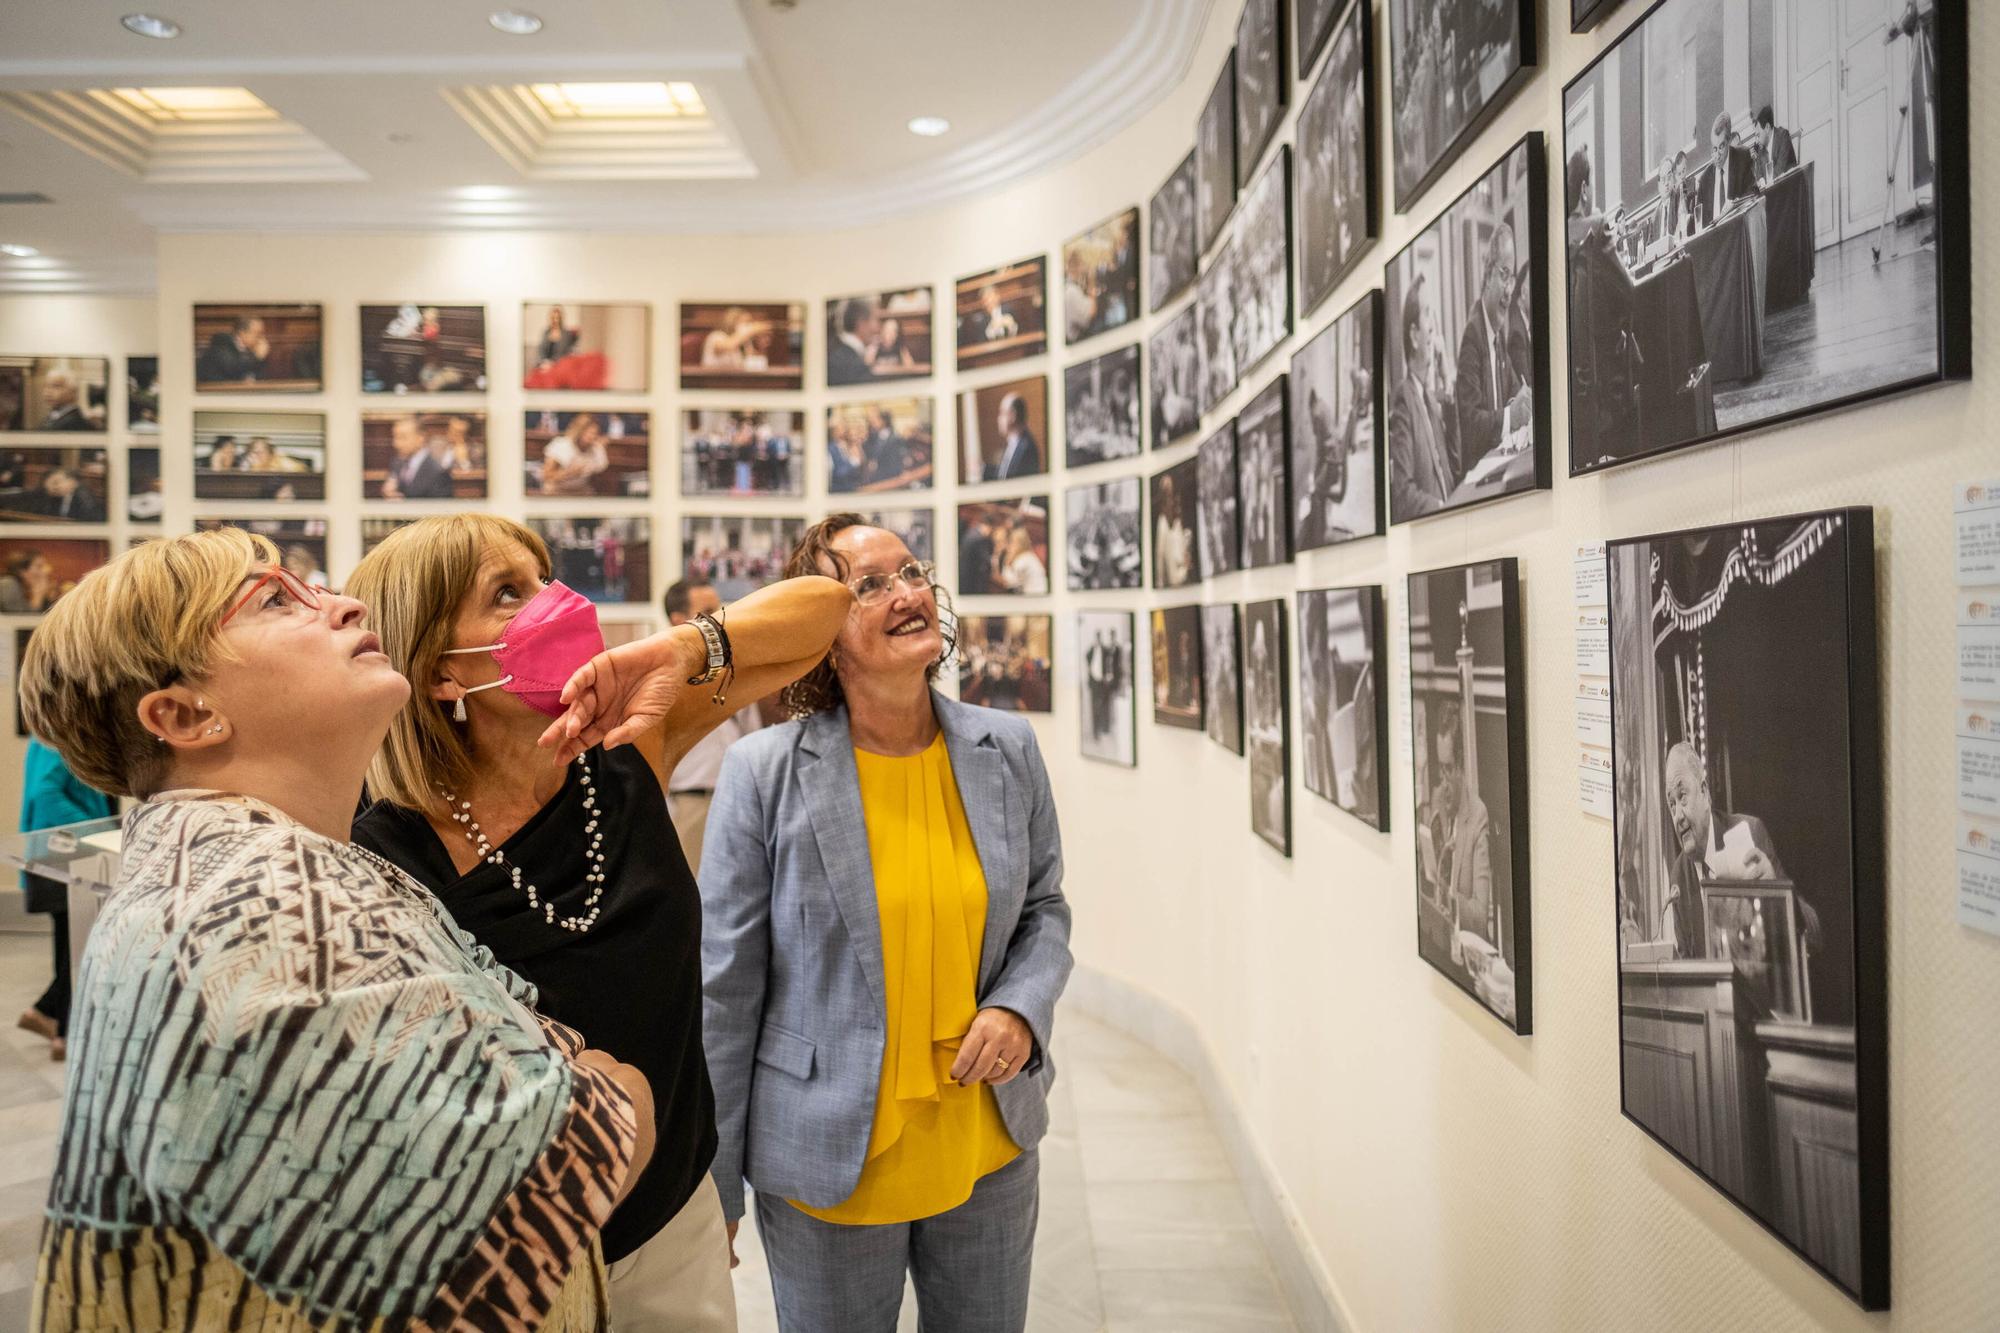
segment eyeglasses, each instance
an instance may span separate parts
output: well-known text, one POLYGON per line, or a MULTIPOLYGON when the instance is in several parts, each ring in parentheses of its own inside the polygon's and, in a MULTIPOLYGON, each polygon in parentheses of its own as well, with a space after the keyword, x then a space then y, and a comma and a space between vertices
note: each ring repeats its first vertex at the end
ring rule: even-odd
POLYGON ((331 594, 331 590, 323 586, 306 584, 280 565, 265 571, 222 619, 218 627, 227 625, 231 619, 262 592, 273 581, 279 584, 283 598, 290 598, 290 604, 316 613, 322 606, 322 597, 331 594))
POLYGON ((920 592, 932 587, 934 579, 934 566, 929 562, 911 561, 892 573, 872 573, 847 581, 858 604, 864 606, 878 604, 893 593, 895 586, 899 581, 914 592, 920 592))

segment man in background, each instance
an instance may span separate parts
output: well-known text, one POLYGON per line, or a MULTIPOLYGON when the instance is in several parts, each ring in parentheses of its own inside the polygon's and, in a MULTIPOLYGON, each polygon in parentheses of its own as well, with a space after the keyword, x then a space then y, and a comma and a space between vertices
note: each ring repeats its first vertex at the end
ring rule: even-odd
POLYGON ((263 321, 255 317, 237 316, 228 330, 215 333, 198 359, 197 381, 204 384, 217 383, 251 382, 261 378, 264 372, 264 363, 270 349, 263 321))
POLYGON ((1773 108, 1767 104, 1759 109, 1755 116, 1756 136, 1753 158, 1757 180, 1766 186, 1775 178, 1796 167, 1798 159, 1790 131, 1776 125, 1773 108))
MULTIPOLYGON (((698 873, 702 855, 705 825, 725 751, 738 739, 762 727, 763 721, 755 701, 740 707, 687 751, 671 776, 668 793, 670 814, 689 866, 698 873)), ((722 610, 722 598, 708 579, 696 576, 675 581, 664 594, 664 610, 671 625, 688 624, 698 614, 714 615, 722 610)))
POLYGON ((1024 398, 1018 393, 1009 393, 1003 396, 998 408, 997 423, 1004 442, 998 464, 990 469, 986 480, 1008 480, 1040 474, 1044 471, 1039 445, 1029 429, 1024 398))
POLYGON ((83 485, 79 474, 67 468, 59 467, 50 470, 43 478, 37 508, 52 518, 76 522, 102 522, 106 517, 103 504, 83 485))
POLYGON ((100 429, 82 406, 80 388, 74 376, 68 371, 56 370, 46 376, 43 383, 43 398, 47 411, 45 419, 34 428, 43 431, 86 431, 100 429))
POLYGON ((1457 470, 1460 479, 1531 420, 1532 398, 1527 384, 1516 374, 1510 349, 1517 340, 1525 341, 1525 332, 1514 328, 1516 313, 1511 298, 1516 275, 1517 260, 1513 227, 1503 224, 1494 229, 1487 244, 1481 294, 1460 338, 1455 375, 1455 396, 1459 427, 1457 470))
POLYGON ((1417 276, 1404 299, 1401 320, 1405 372, 1392 397, 1388 427, 1392 512, 1398 518, 1426 514, 1439 509, 1458 482, 1448 423, 1456 422, 1456 414, 1449 402, 1441 400, 1436 388, 1437 339, 1435 317, 1424 295, 1425 277, 1417 276))
POLYGON ((1755 169, 1750 152, 1736 145, 1728 112, 1719 112, 1712 123, 1710 134, 1712 149, 1711 161, 1700 171, 1696 195, 1697 218, 1702 227, 1708 227, 1724 215, 1735 201, 1756 193, 1755 169))

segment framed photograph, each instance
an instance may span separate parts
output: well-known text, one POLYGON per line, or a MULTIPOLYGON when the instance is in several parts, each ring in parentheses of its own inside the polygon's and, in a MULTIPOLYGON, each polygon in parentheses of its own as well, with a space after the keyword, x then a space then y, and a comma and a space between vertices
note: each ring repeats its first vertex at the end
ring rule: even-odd
POLYGON ((1890 1167, 1883 773, 1872 510, 1853 508, 1614 541, 1608 544, 1622 1112, 1868 1310, 1890 1306, 1890 1167))
POLYGON ((1969 378, 1972 364, 1966 10, 1961 0, 1797 10, 1753 36, 1750 24, 1712 21, 1709 7, 1686 0, 1664 0, 1643 14, 1564 90, 1565 245, 1569 301, 1570 473, 1578 475, 1824 413, 1924 385, 1969 378), (1727 101, 1708 71, 1745 68, 1754 97, 1727 101))
POLYGON ((1149 236, 1147 259, 1148 311, 1155 313, 1187 291, 1195 281, 1200 248, 1197 232, 1195 153, 1191 151, 1151 198, 1148 210, 1149 236))
POLYGON ((831 494, 868 493, 932 488, 933 483, 934 400, 928 397, 900 397, 835 404, 827 408, 828 490, 831 494))
POLYGON ((1372 289, 1292 356, 1289 383, 1291 458, 1290 480, 1293 547, 1300 552, 1381 534, 1382 530, 1381 404, 1376 373, 1381 336, 1380 289, 1372 289))
POLYGON ((1194 730, 1203 730, 1203 687, 1200 606, 1187 605, 1152 609, 1150 621, 1153 665, 1154 723, 1194 730))
POLYGON ((0 451, 0 522, 35 523, 102 523, 108 519, 108 451, 103 448, 25 447, 0 451))
POLYGON ((696 409, 682 413, 681 484, 683 496, 800 496, 804 494, 804 441, 806 420, 804 411, 741 409, 696 409))
POLYGON ((162 391, 158 356, 127 357, 127 434, 138 436, 156 436, 160 429, 159 415, 162 391))
POLYGON ((959 555, 959 594, 1041 596, 1050 593, 1048 534, 1049 497, 1045 494, 1011 499, 965 503, 958 505, 959 555))
POLYGON ((161 521, 164 505, 163 482, 161 471, 161 450, 156 446, 129 448, 127 455, 127 520, 133 523, 157 523, 161 521))
POLYGON ((1046 614, 1029 615, 963 615, 958 618, 959 697, 962 703, 1011 711, 1048 713, 1052 711, 1052 660, 1053 618, 1046 614))
POLYGON ((1624 0, 1570 0, 1571 28, 1572 33, 1581 33, 1593 29, 1621 4, 1624 0))
POLYGON ((1508 558, 1408 575, 1409 651, 1416 829, 1419 955, 1520 1036, 1532 1032, 1527 755, 1524 664, 1517 562, 1508 558))
POLYGON ((1292 263, 1290 188, 1291 148, 1283 145, 1260 177, 1247 188, 1234 223, 1227 257, 1234 269, 1232 334, 1236 375, 1245 378, 1290 335, 1292 327, 1291 275, 1292 263))
POLYGON ((1237 420, 1238 491, 1241 517, 1240 568, 1253 569, 1291 561, 1291 513, 1287 476, 1289 456, 1286 376, 1281 374, 1250 400, 1237 420))
POLYGON ((1244 673, 1244 720, 1250 771, 1251 827, 1256 834, 1288 858, 1291 854, 1291 801, 1289 755, 1289 718, 1286 663, 1285 601, 1276 599, 1248 604, 1244 609, 1245 666, 1244 673))
POLYGON ((1235 145, 1238 187, 1247 186, 1261 155, 1275 133, 1286 105, 1291 78, 1284 51, 1284 18, 1280 0, 1245 0, 1238 19, 1234 64, 1235 86, 1235 145))
POLYGON ((1377 585, 1302 591, 1298 594, 1299 682, 1305 788, 1381 832, 1388 829, 1387 695, 1380 682, 1384 662, 1382 589, 1377 585))
POLYGON ((330 587, 334 585, 328 575, 327 544, 328 523, 320 518, 288 519, 211 517, 195 519, 195 527, 199 532, 235 528, 265 537, 278 549, 283 567, 308 586, 330 587))
POLYGON ((107 431, 109 360, 101 357, 0 356, 0 433, 103 432, 107 431))
POLYGON ((1153 586, 1158 589, 1182 588, 1197 582, 1201 575, 1198 562, 1199 484, 1198 457, 1190 457, 1177 464, 1153 474, 1150 480, 1150 506, 1153 543, 1153 586))
POLYGON ((1020 479, 1045 474, 1049 469, 1045 445, 1048 438, 1048 376, 1037 375, 960 392, 957 397, 961 484, 1020 479))
POLYGON ((1536 59, 1536 0, 1387 0, 1393 113, 1395 211, 1405 212, 1533 76, 1536 59))
MULTIPOLYGON (((1293 0, 1294 14, 1294 36, 1297 46, 1297 76, 1301 81, 1308 77, 1325 43, 1333 31, 1335 21, 1349 0, 1293 0)), ((1359 0, 1355 7, 1364 11, 1363 22, 1367 21, 1365 12, 1371 0, 1359 0)))
POLYGON ((1065 463, 1071 468, 1138 456, 1141 452, 1142 412, 1140 346, 1135 343, 1066 368, 1064 372, 1065 463))
POLYGON ((363 393, 483 393, 487 387, 485 316, 484 306, 399 304, 360 306, 362 389, 363 393))
MULTIPOLYGON (((1300 248, 1300 306, 1303 314, 1314 311, 1352 270, 1378 235, 1376 127, 1370 0, 1354 0, 1333 36, 1332 55, 1300 111, 1298 130, 1298 235, 1300 248)), ((1320 0, 1331 15, 1335 0, 1320 0)))
POLYGON ((1076 613, 1077 639, 1084 667, 1079 679, 1082 754, 1087 758, 1128 767, 1136 767, 1136 676, 1134 615, 1129 611, 1084 610, 1076 613))
POLYGON ((1544 148, 1540 132, 1531 132, 1390 261, 1386 271, 1389 519, 1397 523, 1550 486, 1550 423, 1547 315, 1547 238, 1544 148))
POLYGON ((930 376, 933 368, 933 290, 928 286, 833 298, 827 301, 826 385, 834 387, 930 376))
POLYGON ((650 519, 645 517, 530 517, 525 522, 548 546, 554 578, 595 603, 650 603, 652 599, 650 519))
POLYGON ((523 389, 534 391, 604 391, 641 394, 649 388, 650 344, 650 306, 643 303, 525 302, 522 309, 523 389))
POLYGON ((806 520, 796 517, 737 515, 706 516, 686 515, 681 520, 682 576, 704 578, 712 582, 726 605, 782 577, 783 569, 804 531, 806 520))
POLYGON ((1205 729, 1209 738, 1239 756, 1244 753, 1240 608, 1234 603, 1201 607, 1203 686, 1205 729))
POLYGON ((805 307, 802 303, 769 302, 682 303, 679 308, 679 358, 680 388, 740 391, 794 391, 803 388, 805 307))
POLYGON ((194 494, 199 501, 320 501, 326 498, 326 420, 323 413, 197 411, 193 415, 194 494))
POLYGON ((1206 580, 1241 569, 1242 535, 1238 459, 1238 422, 1230 419, 1204 440, 1196 452, 1198 467, 1198 556, 1199 578, 1206 580))
POLYGON ((965 371, 1036 356, 1047 350, 1047 279, 1045 255, 1036 255, 1014 263, 959 279, 955 285, 957 344, 957 370, 965 371))
POLYGON ((110 555, 110 541, 104 539, 0 538, 0 614, 40 614, 74 586, 84 575, 108 562, 110 555))
POLYGON ((892 532, 902 540, 912 556, 921 561, 936 561, 935 530, 935 512, 927 507, 889 510, 861 511, 860 516, 868 525, 892 532))
POLYGON ((1140 315, 1140 211, 1134 206, 1065 241, 1062 248, 1066 342, 1072 345, 1129 323, 1140 315))
POLYGON ((1226 59, 1200 115, 1196 135, 1196 225, 1198 250, 1205 255, 1220 237, 1235 203, 1237 187, 1235 120, 1235 54, 1233 50, 1226 59))
POLYGON ((1143 528, 1141 482, 1136 476, 1068 490, 1065 495, 1067 526, 1067 587, 1071 592, 1139 588, 1144 584, 1143 528))
POLYGON ((488 491, 485 413, 477 412, 364 412, 362 422, 363 499, 410 501, 484 498, 488 491))
POLYGON ((196 304, 193 308, 193 336, 196 393, 261 393, 316 392, 323 390, 323 307, 310 303, 285 304, 196 304))
POLYGON ((1150 333, 1146 356, 1151 368, 1149 391, 1152 448, 1159 449, 1195 433, 1200 428, 1200 360, 1197 338, 1199 307, 1192 303, 1150 333))
POLYGON ((1196 306, 1198 322, 1197 355, 1200 380, 1199 415, 1205 415, 1216 408, 1235 388, 1239 379, 1236 334, 1238 292, 1237 271, 1231 244, 1226 244, 1217 250, 1198 280, 1196 306))
POLYGON ((586 496, 644 498, 650 495, 650 414, 642 412, 540 410, 524 413, 524 494, 529 498, 586 496))

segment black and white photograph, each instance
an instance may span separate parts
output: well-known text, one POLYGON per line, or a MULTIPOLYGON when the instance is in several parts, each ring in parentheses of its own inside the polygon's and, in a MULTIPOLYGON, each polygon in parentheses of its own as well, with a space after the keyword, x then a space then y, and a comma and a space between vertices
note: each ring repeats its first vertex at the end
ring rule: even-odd
POLYGON ((1391 524, 1551 486, 1547 306, 1547 244, 1544 147, 1540 132, 1531 132, 1390 261, 1385 274, 1387 329, 1384 333, 1391 524))
POLYGON ((1246 604, 1243 613, 1244 661, 1244 726, 1250 773, 1251 828, 1256 834, 1287 857, 1291 854, 1291 806, 1285 601, 1276 599, 1246 604))
POLYGON ((1298 595, 1299 695, 1305 788, 1379 831, 1388 829, 1387 698, 1380 679, 1383 662, 1383 596, 1379 585, 1301 591, 1298 595))
POLYGON ((959 666, 959 699, 966 704, 1020 712, 1052 712, 1052 616, 1044 614, 1028 615, 962 615, 957 618, 957 655, 959 666))
POLYGON ((649 388, 650 342, 650 305, 643 303, 525 302, 522 310, 523 388, 530 391, 609 391, 641 394, 649 388))
POLYGON ((127 358, 127 433, 137 436, 155 436, 159 433, 162 387, 157 356, 136 356, 127 358))
MULTIPOLYGON (((1294 12, 1293 34, 1297 49, 1297 77, 1303 81, 1309 74, 1333 28, 1336 19, 1350 0, 1292 0, 1294 12)), ((1354 7, 1366 13, 1371 0, 1358 0, 1354 7)))
POLYGON ((0 522, 45 523, 102 523, 108 519, 108 451, 101 447, 19 447, 0 451, 0 522))
POLYGON ((1151 198, 1148 211, 1147 287, 1149 312, 1157 312, 1188 290, 1196 278, 1200 247, 1197 234, 1195 153, 1191 151, 1151 198))
MULTIPOLYGON (((422 412, 370 412, 362 415, 362 498, 401 501, 486 498, 488 491, 488 468, 485 413, 426 411, 422 412)), ((204 465, 197 442, 197 467, 204 465)))
POLYGON ((1965 64, 1965 7, 1956 0, 1868 0, 1800 10, 1766 0, 1739 0, 1718 16, 1712 3, 1665 0, 1640 18, 1563 92, 1571 474, 1580 474, 1813 415, 1919 385, 1970 377, 1969 179, 1964 98, 1941 98, 1941 85, 1965 64))
POLYGON ((1517 562, 1511 557, 1408 575, 1408 621, 1419 956, 1519 1035, 1532 1031, 1527 759, 1525 677, 1517 562))
POLYGON ((1883 786, 1873 511, 1854 508, 1614 541, 1608 544, 1622 1105, 1625 1115, 1789 1245, 1866 1310, 1889 1308, 1889 1160, 1883 786))
POLYGON ((319 501, 326 498, 326 420, 322 413, 200 411, 193 413, 194 498, 204 501, 319 501))
POLYGON ((1201 608, 1202 650, 1206 734, 1211 740, 1240 756, 1244 753, 1240 609, 1235 603, 1205 606, 1201 608))
POLYGON ((1137 766, 1134 614, 1129 611, 1084 610, 1076 613, 1077 641, 1082 667, 1079 678, 1082 755, 1089 758, 1128 767, 1137 766))
POLYGON ((1287 376, 1280 374, 1245 406, 1236 423, 1240 524, 1240 568, 1252 569, 1287 563, 1292 559, 1292 528, 1288 481, 1289 450, 1287 376))
POLYGON ((1048 376, 1035 375, 960 392, 957 397, 961 484, 1004 481, 1041 475, 1049 471, 1048 376))
POLYGON ((1536 0, 1387 0, 1393 113, 1393 184, 1396 211, 1405 212, 1533 75, 1536 62, 1536 0))
POLYGON ((910 508, 885 510, 859 511, 859 515, 867 525, 884 529, 897 535, 914 558, 922 561, 936 561, 935 512, 927 508, 910 508))
POLYGON ((1375 373, 1380 335, 1380 291, 1372 289, 1292 356, 1289 383, 1291 450, 1290 481, 1294 551, 1306 551, 1382 533, 1381 405, 1375 373))
POLYGON ((1571 31, 1578 33, 1589 31, 1611 14, 1625 0, 1570 0, 1571 22, 1571 31))
POLYGON ((1238 423, 1232 418, 1203 440, 1197 450, 1199 493, 1197 511, 1199 520, 1197 554, 1200 579, 1206 580, 1241 569, 1242 532, 1238 472, 1238 423))
POLYGON ((933 289, 925 286, 828 299, 826 306, 826 385, 836 387, 930 376, 933 368, 933 289))
POLYGON ((1199 488, 1198 458, 1190 457, 1177 464, 1153 474, 1150 480, 1150 509, 1153 546, 1153 588, 1172 589, 1189 586, 1201 578, 1198 556, 1199 488))
POLYGON ((594 410, 564 411, 541 409, 524 412, 523 445, 523 492, 526 497, 573 497, 584 496, 644 498, 650 495, 650 413, 594 410))
POLYGON ((127 455, 127 520, 133 523, 156 524, 161 521, 164 509, 164 486, 161 468, 161 449, 155 446, 129 448, 127 455))
POLYGON ((1237 378, 1246 377, 1292 333, 1291 271, 1292 265, 1290 188, 1291 148, 1284 144, 1254 183, 1247 187, 1234 222, 1227 254, 1234 271, 1232 297, 1234 361, 1237 378))
POLYGON ((1142 489, 1139 477, 1129 477, 1068 490, 1065 495, 1067 586, 1071 592, 1139 588, 1144 584, 1142 489))
POLYGON ((1071 468, 1138 456, 1142 450, 1142 408, 1140 346, 1134 343, 1064 369, 1065 463, 1071 468))
POLYGON ((956 280, 955 287, 956 367, 962 371, 1019 360, 1043 353, 1047 347, 1047 267, 1045 255, 1037 255, 956 280))
POLYGON ((101 357, 0 355, 0 433, 35 433, 104 432, 108 429, 109 360, 101 357))
POLYGON ((1065 241, 1062 248, 1066 342, 1072 345, 1129 323, 1140 315, 1140 259, 1141 239, 1139 209, 1134 206, 1065 241))
POLYGON ((1235 53, 1227 56, 1201 112, 1196 129, 1196 230, 1198 250, 1205 255, 1221 234, 1235 204, 1237 189, 1235 138, 1235 53))
POLYGON ((1194 605, 1152 609, 1150 618, 1154 723, 1194 730, 1204 730, 1200 606, 1194 605))
POLYGON ((485 308, 477 305, 440 305, 404 303, 391 305, 362 305, 359 312, 362 392, 370 394, 454 394, 484 393, 488 385, 485 308))
POLYGON ((710 389, 759 392, 801 389, 803 384, 805 307, 801 303, 749 302, 682 303, 679 308, 679 350, 680 384, 683 389, 710 389))
POLYGON ((595 603, 646 603, 652 600, 650 519, 640 516, 570 518, 530 517, 526 524, 543 539, 549 551, 553 578, 595 603))
POLYGON ((1045 596, 1051 591, 1049 572, 1049 497, 1045 494, 1011 499, 964 503, 958 505, 959 561, 959 594, 970 596, 1045 596))
POLYGON ((1199 313, 1198 303, 1190 303, 1171 319, 1160 325, 1148 338, 1147 355, 1152 447, 1158 449, 1193 434, 1200 427, 1200 360, 1197 342, 1199 313))
POLYGON ((1377 237, 1375 105, 1369 0, 1353 0, 1333 37, 1331 56, 1300 111, 1297 132, 1298 172, 1298 242, 1300 250, 1300 313, 1309 314, 1331 294, 1377 237))
POLYGON ((832 404, 827 410, 828 492, 837 494, 929 489, 934 485, 934 400, 928 397, 910 396, 832 404))
POLYGON ((709 579, 726 605, 782 577, 784 565, 804 531, 805 519, 795 517, 734 515, 685 515, 681 521, 681 576, 709 579))
POLYGON ((1198 323, 1197 354, 1200 388, 1198 415, 1205 415, 1219 405, 1236 386, 1239 378, 1236 350, 1237 267, 1233 260, 1232 243, 1226 243, 1218 249, 1198 280, 1196 307, 1198 323))
POLYGON ((316 392, 323 388, 323 322, 320 304, 196 304, 192 311, 196 393, 250 394, 316 392))
POLYGON ((232 527, 266 537, 279 550, 282 567, 309 588, 333 586, 328 574, 327 545, 328 523, 322 519, 217 518, 196 518, 194 525, 197 531, 211 531, 232 527))
POLYGON ((1245 0, 1238 18, 1234 65, 1235 81, 1235 127, 1237 179, 1239 186, 1246 186, 1283 115, 1292 79, 1285 56, 1283 0, 1245 0))
POLYGON ((804 441, 806 418, 802 410, 718 409, 693 409, 682 414, 681 489, 682 496, 798 496, 804 493, 804 441))

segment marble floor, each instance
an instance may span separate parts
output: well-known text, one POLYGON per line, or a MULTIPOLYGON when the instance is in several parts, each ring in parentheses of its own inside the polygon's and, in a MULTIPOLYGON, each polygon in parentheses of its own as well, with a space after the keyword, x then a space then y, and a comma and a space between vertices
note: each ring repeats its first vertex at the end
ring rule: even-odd
MULTIPOLYGON (((1156 1053, 1072 1011, 1059 1016, 1055 1055, 1061 1072, 1052 1103, 1052 1129, 1042 1148, 1042 1195, 1029 1327, 1035 1333, 1084 1333, 1089 1330, 1146 1330, 1150 1333, 1243 1333, 1294 1328, 1215 1130, 1190 1079, 1156 1053)), ((46 1044, 11 1024, 46 983, 47 937, 0 931, 0 1235, 0 1329, 25 1328, 41 1206, 57 1128, 63 1066, 48 1060, 46 1044)), ((770 1333, 776 1326, 762 1253, 746 1225, 735 1277, 742 1333, 770 1333)), ((907 1294, 900 1329, 916 1329, 914 1302, 907 1294)))

